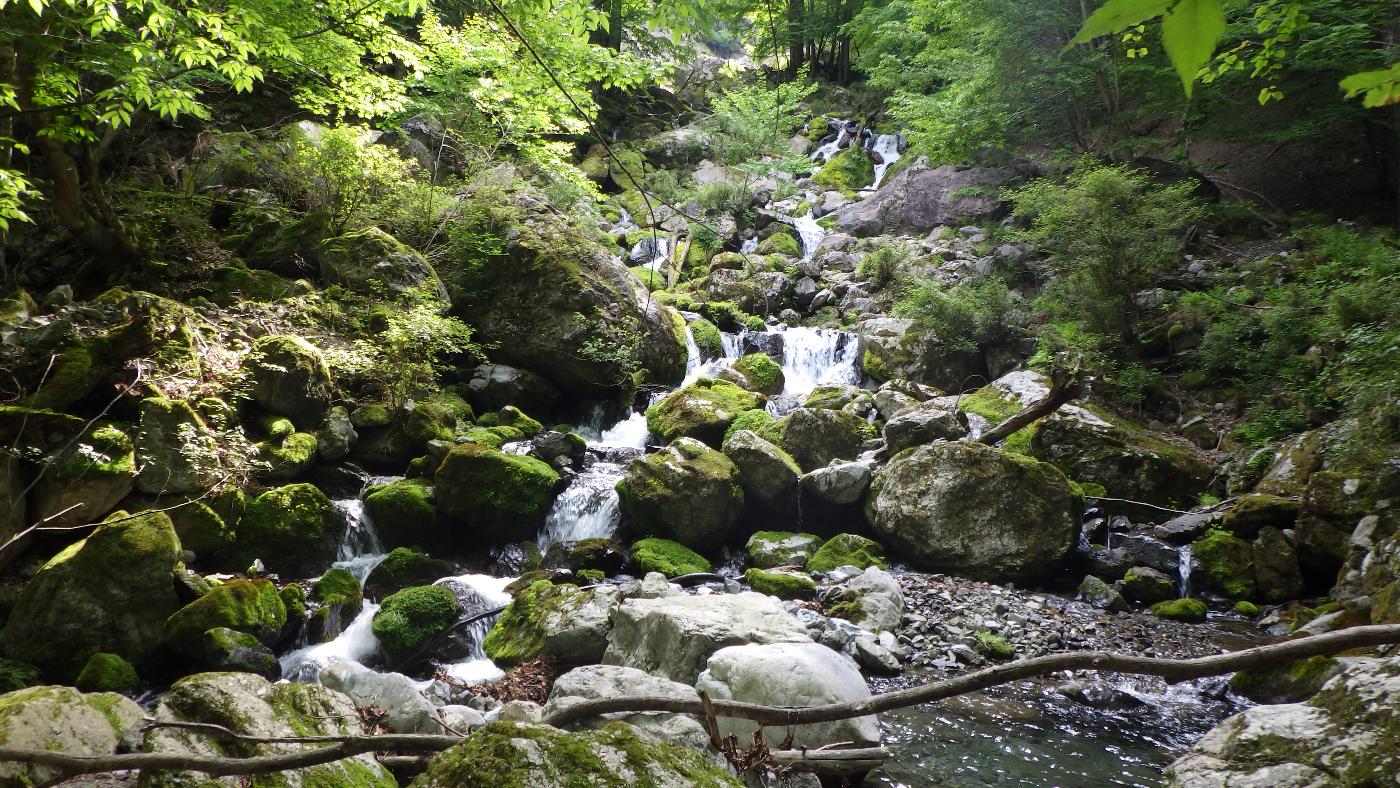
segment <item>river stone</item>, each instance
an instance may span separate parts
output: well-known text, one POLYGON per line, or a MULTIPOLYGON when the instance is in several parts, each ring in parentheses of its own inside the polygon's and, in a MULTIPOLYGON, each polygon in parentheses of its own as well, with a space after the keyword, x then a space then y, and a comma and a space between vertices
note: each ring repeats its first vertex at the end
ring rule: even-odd
POLYGON ((781 435, 780 446, 793 457, 805 472, 828 466, 833 460, 853 460, 859 455, 867 438, 873 437, 873 429, 862 419, 852 414, 838 410, 805 408, 794 409, 775 425, 781 435))
POLYGON ((728 536, 742 511, 744 499, 738 467, 725 455, 692 438, 680 438, 661 451, 635 459, 629 464, 617 487, 624 518, 634 532, 667 538, 700 552, 717 549, 728 536))
MULTIPOLYGON (((205 673, 188 676, 176 681, 151 714, 156 720, 210 723, 223 726, 245 736, 278 737, 369 734, 350 697, 317 684, 273 682, 249 673, 205 673)), ((392 788, 397 782, 372 754, 366 753, 327 764, 278 773, 278 785, 287 788, 316 788, 334 785, 361 788, 392 788)), ((228 756, 227 739, 186 729, 158 728, 146 731, 141 749, 149 752, 208 757, 228 756)), ((247 778, 237 776, 210 778, 191 772, 163 772, 143 771, 139 785, 143 788, 175 788, 179 786, 244 786, 247 778)), ((297 751, 296 745, 249 745, 238 749, 241 756, 262 756, 297 751)))
POLYGON ((749 430, 739 430, 729 437, 724 446, 724 453, 738 469, 740 483, 744 490, 746 501, 761 504, 768 509, 780 512, 787 512, 797 505, 800 470, 793 458, 780 448, 749 430))
POLYGON ((1167 768, 1168 785, 1180 788, 1213 788, 1224 785, 1299 788, 1315 786, 1391 784, 1400 772, 1400 748, 1395 747, 1400 724, 1400 656, 1361 660, 1330 680, 1306 703, 1255 706, 1231 717, 1205 735, 1190 751, 1167 768))
POLYGON ((483 364, 475 368, 461 393, 477 412, 495 412, 509 405, 514 405, 529 413, 551 413, 561 397, 559 393, 548 381, 532 372, 500 364, 483 364))
POLYGON ((690 385, 671 393, 646 410, 647 429, 662 440, 669 442, 681 437, 695 438, 714 447, 721 447, 724 436, 729 427, 741 413, 762 406, 763 396, 747 391, 731 381, 702 378, 690 385))
POLYGON ((948 407, 940 398, 911 405, 903 409, 886 423, 884 433, 888 451, 893 455, 904 449, 938 440, 959 440, 967 434, 967 416, 954 407, 948 407))
POLYGON ((216 671, 232 671, 253 673, 272 679, 280 678, 281 669, 275 654, 250 634, 225 627, 216 627, 206 630, 201 637, 202 655, 206 665, 216 671))
POLYGON ((541 579, 519 592, 483 640, 484 652, 499 664, 511 665, 538 657, 547 657, 573 664, 598 662, 602 658, 610 640, 609 632, 620 597, 618 586, 601 585, 586 589, 567 584, 556 585, 541 579))
POLYGON ((1118 589, 1126 599, 1147 606, 1178 597, 1178 579, 1150 567, 1140 566, 1128 570, 1118 585, 1118 589))
POLYGON ((1078 589, 1077 598, 1101 609, 1111 612, 1125 612, 1130 608, 1121 593, 1116 589, 1101 579, 1093 575, 1086 575, 1078 589))
POLYGON ((153 397, 141 401, 140 419, 135 441, 135 451, 139 473, 136 485, 141 492, 150 494, 189 493, 203 490, 214 485, 218 480, 220 465, 215 436, 187 401, 153 397))
POLYGON ((1008 206, 998 195, 999 189, 1013 178, 1011 171, 958 165, 945 165, 931 169, 919 162, 897 173, 870 197, 836 212, 836 228, 842 233, 861 237, 896 234, 925 235, 938 227, 964 220, 983 220, 994 219, 1005 213, 1008 206))
POLYGON ((901 620, 906 606, 901 587, 892 575, 880 568, 874 566, 865 568, 863 572, 842 585, 837 598, 858 603, 861 613, 859 620, 853 622, 862 628, 871 631, 895 632, 901 620))
POLYGON ((349 455, 359 437, 350 419, 348 411, 343 406, 335 406, 329 410, 320 428, 316 434, 318 455, 326 462, 338 462, 349 455))
POLYGON ((974 442, 933 443, 898 454, 876 474, 865 510, 873 527, 900 554, 924 569, 996 581, 1028 582, 1049 576, 1061 566, 1075 545, 1083 503, 1063 474, 1050 465, 974 442))
POLYGON ((376 297, 409 295, 415 291, 446 302, 447 292, 432 265, 417 252, 377 227, 372 226, 321 242, 319 258, 321 277, 326 284, 338 284, 352 291, 376 297))
POLYGON ((329 369, 320 349, 300 337, 289 335, 270 335, 257 339, 244 363, 252 383, 251 394, 259 406, 274 414, 288 417, 298 424, 315 425, 320 423, 330 404, 334 391, 329 369))
MULTIPOLYGON (((856 664, 847 656, 816 643, 775 643, 731 646, 714 652, 696 682, 696 688, 715 699, 788 707, 803 707, 862 700, 871 694, 856 664)), ((797 726, 791 729, 794 747, 814 747, 848 741, 856 746, 876 746, 881 739, 877 718, 872 715, 848 720, 797 726)), ((721 736, 736 735, 741 742, 749 742, 758 726, 750 721, 721 716, 718 723, 721 736)), ((765 740, 771 743, 783 741, 790 731, 785 728, 764 728, 765 740)))
POLYGON ((39 479, 33 491, 33 517, 49 526, 66 526, 94 522, 106 515, 133 489, 137 469, 133 444, 126 434, 112 426, 103 426, 83 436, 64 451, 46 459, 47 471, 39 479))
POLYGON ((467 525, 489 539, 499 542, 532 539, 548 513, 559 477, 556 471, 534 457, 504 453, 478 444, 466 443, 458 445, 448 452, 437 469, 432 490, 435 504, 439 512, 450 524, 467 525))
POLYGON ((1171 575, 1179 574, 1181 554, 1179 549, 1151 537, 1134 534, 1115 535, 1112 539, 1113 550, 1120 550, 1127 559, 1135 563, 1146 566, 1171 575))
MULTIPOLYGON (((36 686, 0 695, 0 740, 7 748, 45 750, 76 756, 107 756, 131 748, 145 717, 144 711, 134 701, 115 693, 84 693, 67 686, 36 686)), ((47 784, 61 774, 55 768, 0 761, 0 785, 15 787, 47 784)))
MULTIPOLYGON (((665 697, 698 702, 698 695, 692 686, 649 674, 634 668, 612 665, 589 665, 576 668, 556 679, 542 713, 547 716, 583 700, 638 696, 665 697)), ((594 716, 573 724, 572 728, 596 728, 615 720, 623 721, 660 739, 703 751, 709 746, 709 735, 697 716, 662 712, 639 713, 619 713, 594 716)))
POLYGON ((840 506, 854 504, 861 500, 870 484, 872 476, 870 464, 865 462, 845 462, 818 469, 803 476, 801 482, 803 492, 815 499, 830 504, 840 506))
POLYGON ((165 619, 180 607, 172 576, 181 558, 181 548, 168 515, 153 511, 129 519, 120 519, 101 525, 86 538, 67 547, 40 569, 22 590, 10 614, 3 638, 9 656, 39 666, 47 675, 71 681, 95 652, 113 653, 138 666, 156 651, 163 639, 165 619))
POLYGON ((647 786, 651 788, 741 788, 745 784, 700 753, 660 740, 623 722, 611 722, 597 730, 566 732, 548 726, 496 721, 475 732, 462 743, 433 757, 422 774, 413 783, 414 788, 454 788, 483 785, 546 788, 557 786, 647 786))
POLYGON ((636 668, 684 683, 694 682, 712 653, 727 646, 749 643, 811 642, 804 627, 788 613, 776 598, 752 592, 717 596, 680 596, 650 599, 628 599, 620 605, 613 617, 613 627, 603 659, 605 663, 636 668))
POLYGON ((354 662, 338 661, 326 666, 320 674, 319 681, 325 687, 346 694, 358 707, 377 706, 385 711, 384 723, 395 733, 419 733, 442 734, 446 732, 436 717, 437 706, 420 692, 414 680, 400 673, 379 673, 354 662))
POLYGON ((787 565, 803 567, 825 540, 816 535, 807 533, 760 531, 754 533, 749 539, 745 547, 752 565, 762 570, 787 565))

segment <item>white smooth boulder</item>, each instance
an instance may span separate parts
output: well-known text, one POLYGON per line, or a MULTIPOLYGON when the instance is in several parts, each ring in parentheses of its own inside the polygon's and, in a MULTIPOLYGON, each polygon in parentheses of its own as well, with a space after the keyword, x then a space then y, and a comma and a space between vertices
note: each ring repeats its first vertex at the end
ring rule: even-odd
MULTIPOLYGON (((614 665, 589 665, 576 668, 562 675, 555 681, 543 711, 545 717, 569 706, 587 700, 618 697, 654 696, 698 701, 698 695, 692 686, 649 674, 637 669, 614 665)), ((595 728, 619 719, 663 740, 704 751, 711 743, 705 728, 696 716, 664 712, 597 714, 570 727, 595 728)))
MULTIPOLYGON (((856 663, 848 657, 822 645, 813 643, 776 643, 727 647, 714 653, 696 683, 697 690, 706 692, 711 699, 790 707, 808 707, 860 700, 871 695, 856 663)), ((879 744, 880 732, 876 717, 872 715, 852 719, 798 726, 793 729, 793 744, 797 747, 817 747, 840 742, 851 742, 859 746, 879 744)), ((741 743, 750 742, 758 724, 750 721, 720 716, 718 720, 721 736, 735 735, 741 743)), ((787 728, 769 727, 764 730, 765 739, 772 747, 786 738, 787 728)))

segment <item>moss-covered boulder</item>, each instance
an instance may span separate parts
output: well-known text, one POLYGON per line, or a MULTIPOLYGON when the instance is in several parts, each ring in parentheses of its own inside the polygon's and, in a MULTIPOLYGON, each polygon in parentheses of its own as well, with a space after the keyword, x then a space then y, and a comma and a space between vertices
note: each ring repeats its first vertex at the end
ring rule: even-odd
POLYGON ((244 566, 259 557, 270 571, 293 576, 304 576, 317 572, 333 559, 342 524, 331 501, 316 487, 307 483, 297 483, 266 491, 249 503, 238 528, 238 554, 244 566))
POLYGON ((992 580, 1027 582, 1048 576, 1062 567, 1076 543, 1083 506, 1081 494, 1061 472, 1052 465, 974 442, 939 442, 900 452, 874 475, 865 511, 874 529, 899 556, 924 569, 992 580))
POLYGON ((1110 612, 1125 612, 1130 608, 1121 591, 1094 575, 1086 575, 1078 588, 1077 598, 1103 610, 1110 612))
POLYGON ((588 788, 611 786, 646 786, 657 788, 735 788, 745 784, 697 751, 661 741, 625 723, 612 721, 600 729, 570 733, 551 727, 497 721, 475 732, 461 744, 433 758, 413 784, 417 788, 495 788, 499 786, 572 786, 588 788))
POLYGON ((406 588, 386 597, 372 622, 372 630, 389 659, 396 663, 410 657, 454 623, 459 613, 459 604, 456 595, 448 588, 436 584, 406 588))
POLYGON ((1126 599, 1144 605, 1150 605, 1177 598, 1178 594, 1178 581, 1155 569, 1138 566, 1128 570, 1118 585, 1118 589, 1126 599))
POLYGON ((165 498, 165 505, 179 504, 168 512, 183 548, 194 553, 198 562, 216 561, 230 556, 236 547, 236 528, 246 507, 246 495, 239 488, 230 486, 211 496, 171 496, 165 498))
POLYGON ((1158 617, 1173 620, 1192 622, 1205 621, 1207 609, 1202 601, 1192 598, 1182 598, 1160 602, 1151 606, 1150 610, 1152 614, 1158 617))
POLYGON ((385 545, 391 548, 417 546, 434 548, 444 546, 446 530, 439 525, 432 481, 425 479, 404 479, 370 488, 364 498, 365 513, 373 523, 385 545))
POLYGON ((164 638, 164 620, 180 607, 172 576, 182 552, 170 520, 164 513, 151 512, 137 516, 115 518, 49 560, 24 587, 10 614, 3 638, 9 656, 38 666, 49 676, 70 682, 95 652, 114 653, 138 665, 153 654, 164 638))
POLYGON ((843 533, 824 541, 807 562, 806 569, 811 572, 827 572, 842 566, 854 566, 861 569, 869 567, 886 568, 885 553, 883 546, 873 540, 855 534, 843 533))
POLYGON ((874 179, 874 165, 866 152, 856 145, 852 145, 837 153, 812 176, 813 182, 822 188, 841 192, 849 197, 872 184, 874 179))
POLYGON ((735 361, 732 370, 743 377, 747 389, 767 395, 775 395, 781 393, 785 384, 785 379, 780 365, 765 353, 753 353, 744 356, 735 361))
POLYGON ((318 442, 316 436, 310 433, 294 432, 279 439, 271 439, 258 444, 258 459, 267 465, 261 473, 262 478, 277 481, 289 481, 302 477, 311 467, 317 459, 318 442))
MULTIPOLYGON (((132 740, 143 722, 144 712, 134 701, 120 695, 106 692, 86 694, 68 686, 36 686, 0 696, 0 739, 7 748, 60 752, 72 756, 110 756, 132 740)), ((15 787, 55 784, 62 775, 55 767, 28 765, 13 761, 1 761, 0 766, 0 785, 15 787)))
POLYGON ((281 669, 275 654, 253 635, 224 627, 218 627, 206 631, 202 638, 202 656, 205 664, 215 671, 234 671, 250 673, 272 679, 280 677, 281 669))
POLYGON ((659 572, 670 578, 688 574, 712 571, 712 565, 706 558, 677 542, 667 539, 649 537, 637 541, 631 546, 633 561, 641 573, 659 572))
POLYGON ((780 436, 776 442, 793 457, 805 472, 825 467, 835 460, 854 460, 862 451, 865 441, 876 436, 874 428, 862 418, 846 411, 824 409, 798 408, 782 418, 770 429, 780 436))
POLYGON ((323 241, 320 246, 319 262, 322 280, 328 284, 338 284, 350 290, 378 298, 395 298, 412 294, 446 302, 447 292, 431 264, 417 252, 377 227, 369 227, 323 241))
POLYGON ((212 486, 219 480, 221 466, 216 438, 187 401, 153 397, 143 400, 140 406, 140 420, 135 442, 135 451, 140 472, 136 483, 140 491, 149 494, 198 492, 212 486))
POLYGON ((276 586, 267 579, 233 579, 214 587, 203 596, 172 614, 165 622, 166 643, 174 650, 190 657, 200 657, 203 652, 202 642, 205 631, 218 627, 224 627, 253 635, 268 646, 276 641, 287 621, 287 611, 276 586))
POLYGON ((119 655, 101 652, 92 655, 76 678, 73 686, 84 692, 107 692, 130 693, 136 690, 140 683, 136 669, 119 655))
POLYGON ((23 401, 25 405, 32 408, 64 411, 91 393, 104 378, 111 374, 110 361, 100 357, 102 348, 72 346, 59 351, 39 390, 23 401))
POLYGON ((437 511, 450 521, 470 527, 487 540, 500 541, 519 541, 533 538, 549 509, 559 474, 540 460, 528 456, 507 454, 476 444, 462 444, 453 448, 443 460, 434 477, 434 493, 437 511))
POLYGON ((272 413, 290 418, 295 422, 311 425, 319 424, 329 407, 334 391, 330 373, 321 350, 304 339, 293 335, 269 335, 256 340, 244 363, 251 383, 251 396, 259 405, 272 413))
POLYGON ((794 459, 779 447, 748 430, 742 430, 729 436, 724 445, 724 453, 739 470, 739 481, 744 490, 746 502, 752 506, 772 513, 790 516, 796 515, 800 485, 801 471, 794 459))
POLYGON ((701 359, 705 361, 713 360, 722 357, 724 352, 722 334, 718 327, 703 318, 696 318, 688 324, 693 340, 699 351, 701 359))
POLYGON ((1328 680, 1342 672, 1344 667, 1340 661, 1331 656, 1315 656, 1268 668, 1244 671, 1234 674, 1230 680, 1230 689, 1256 703, 1275 704, 1300 702, 1313 696, 1328 680))
POLYGON ((651 298, 614 253, 594 240, 596 234, 581 229, 547 200, 522 190, 512 197, 502 197, 498 204, 483 209, 490 219, 481 236, 484 243, 497 245, 498 254, 477 254, 442 261, 438 267, 450 293, 454 311, 476 327, 475 340, 495 346, 493 360, 533 370, 566 394, 593 399, 633 388, 633 373, 644 368, 656 382, 677 383, 684 375, 686 355, 682 321, 675 311, 651 298))
POLYGON ((625 521, 634 533, 667 537, 698 551, 716 550, 729 535, 743 508, 744 498, 737 467, 723 454, 692 438, 680 438, 662 451, 635 459, 628 466, 617 488, 625 521))
POLYGON ((365 583, 363 590, 364 595, 373 598, 381 598, 407 587, 430 584, 438 579, 454 574, 451 563, 441 559, 432 558, 418 550, 405 547, 396 547, 372 570, 365 583))
POLYGON ((1250 599, 1256 597, 1252 547, 1249 543, 1223 530, 1213 530, 1191 544, 1191 554, 1196 571, 1192 575, 1203 589, 1224 595, 1232 599, 1250 599))
POLYGON ((135 445, 126 434, 116 427, 108 425, 97 428, 51 459, 47 469, 33 490, 33 516, 51 526, 60 526, 92 522, 105 516, 133 489, 136 477, 135 445))
MULTIPOLYGON (((151 714, 158 720, 215 724, 246 736, 275 738, 301 736, 351 736, 371 733, 348 696, 315 684, 272 681, 249 672, 216 672, 190 675, 176 681, 151 714)), ((279 788, 394 788, 398 783, 373 755, 366 753, 316 766, 276 773, 265 784, 279 788)), ((225 736, 178 728, 147 728, 139 745, 142 751, 175 755, 255 757, 286 753, 285 748, 274 745, 234 744, 225 736)), ((140 775, 140 788, 177 788, 226 784, 192 772, 147 770, 140 775)))
POLYGON ((808 561, 823 543, 823 539, 815 534, 771 531, 759 531, 752 534, 746 544, 746 551, 752 564, 759 569, 769 569, 780 566, 795 566, 799 568, 805 567, 808 561))
POLYGON ((538 580, 519 591, 483 641, 484 652, 499 664, 511 665, 538 657, 547 657, 571 664, 589 664, 601 661, 607 643, 611 614, 618 602, 619 592, 615 586, 599 586, 585 590, 569 584, 554 584, 546 580, 538 580))
POLYGON ((795 234, 787 230, 780 230, 773 233, 761 241, 756 251, 760 254, 767 255, 780 255, 786 257, 797 257, 801 255, 801 245, 795 234))
POLYGON ((1262 527, 1273 526, 1282 529, 1291 528, 1298 517, 1300 502, 1295 499, 1286 498, 1279 496, 1260 493, 1241 496, 1225 515, 1222 523, 1224 528, 1236 536, 1247 539, 1253 537, 1262 527))
POLYGON ((812 599, 816 594, 816 583, 809 575, 788 571, 772 571, 755 568, 751 568, 745 571, 744 579, 754 591, 787 600, 812 599))
POLYGON ((758 407, 763 402, 760 397, 729 381, 702 378, 691 385, 671 393, 647 409, 646 418, 649 431, 667 443, 682 437, 694 438, 717 448, 721 446, 726 430, 741 413, 758 407))
POLYGON ((359 580, 346 569, 336 567, 329 570, 313 583, 310 597, 317 605, 309 620, 310 638, 313 642, 327 642, 338 636, 360 612, 363 606, 363 597, 359 580))
POLYGON ((512 427, 519 431, 523 437, 532 437, 543 431, 543 425, 537 420, 528 415, 515 406, 511 405, 501 408, 497 415, 497 426, 512 427))

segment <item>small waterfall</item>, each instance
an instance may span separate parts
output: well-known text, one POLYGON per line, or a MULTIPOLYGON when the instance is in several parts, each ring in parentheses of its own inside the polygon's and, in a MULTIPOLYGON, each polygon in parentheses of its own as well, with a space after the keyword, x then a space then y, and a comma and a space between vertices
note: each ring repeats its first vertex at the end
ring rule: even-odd
POLYGON ((690 380, 693 372, 699 369, 703 362, 701 352, 694 338, 692 330, 688 323, 685 329, 685 340, 687 352, 687 359, 685 380, 690 380))
MULTIPOLYGON (((688 386, 700 378, 712 376, 720 370, 730 368, 735 360, 743 356, 744 338, 747 333, 746 329, 736 333, 721 332, 721 357, 707 362, 702 361, 699 347, 695 344, 691 330, 687 327, 686 334, 688 358, 686 375, 680 387, 688 386)), ((658 400, 665 395, 654 396, 654 400, 658 400)))
POLYGON ((819 385, 858 385, 861 381, 861 374, 857 366, 859 343, 853 334, 834 330, 803 327, 791 327, 782 331, 784 339, 784 356, 782 366, 785 378, 784 397, 803 398, 819 385))
POLYGON ((322 670, 333 662, 350 661, 361 663, 373 656, 378 650, 378 642, 372 630, 372 622, 381 605, 366 601, 358 615, 336 638, 328 642, 305 647, 288 653, 279 659, 283 678, 292 681, 308 683, 316 683, 322 670))
POLYGON ((543 553, 554 542, 569 542, 592 538, 611 538, 620 524, 619 498, 615 488, 624 471, 623 465, 606 462, 596 462, 576 477, 556 499, 537 538, 539 548, 543 553))
POLYGON ((818 223, 810 211, 804 217, 785 217, 797 231, 799 235, 802 249, 802 259, 810 261, 827 232, 818 223))
POLYGON ((860 124, 854 121, 841 121, 835 136, 832 140, 821 145, 812 153, 811 160, 826 163, 842 149, 850 145, 860 124))
POLYGON ((880 163, 874 164, 874 179, 870 188, 875 190, 879 188, 889 167, 901 158, 899 150, 899 134, 885 134, 877 136, 871 150, 878 155, 880 163))
POLYGON ((658 235, 654 240, 654 255, 652 259, 643 266, 649 270, 656 272, 661 272, 666 266, 670 259, 669 242, 669 238, 658 235))
MULTIPOLYGON (((482 648, 482 643, 499 616, 490 616, 469 624, 461 631, 464 640, 470 644, 470 653, 466 659, 441 666, 443 670, 454 679, 468 683, 495 681, 504 676, 504 672, 487 657, 482 648)), ((468 586, 474 590, 491 609, 509 604, 512 598, 504 589, 516 578, 501 578, 480 574, 467 574, 439 580, 439 584, 453 582, 468 586)), ((423 685, 430 685, 430 680, 423 685)))
MULTIPOLYGON (((339 499, 332 503, 346 521, 346 530, 337 549, 337 560, 333 563, 333 567, 345 569, 355 576, 362 586, 375 567, 385 558, 387 551, 365 510, 363 499, 339 499)), ((390 481, 399 478, 394 476, 390 481)))
POLYGON ((756 236, 744 240, 741 244, 740 249, 740 253, 745 255, 752 254, 756 251, 759 242, 756 236))
POLYGON ((1190 596, 1190 578, 1192 567, 1192 559, 1190 545, 1188 544, 1179 548, 1179 597, 1186 598, 1190 596))

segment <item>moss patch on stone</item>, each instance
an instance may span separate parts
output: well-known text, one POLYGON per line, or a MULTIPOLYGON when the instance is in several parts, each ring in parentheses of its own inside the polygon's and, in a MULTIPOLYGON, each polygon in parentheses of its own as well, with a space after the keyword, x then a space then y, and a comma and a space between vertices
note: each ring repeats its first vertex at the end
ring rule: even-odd
POLYGON ((838 567, 848 565, 863 569, 873 566, 882 569, 888 568, 884 556, 884 548, 878 543, 870 539, 855 534, 843 533, 835 536, 825 542, 807 562, 807 570, 814 573, 828 572, 838 567))
POLYGON ((774 395, 782 391, 785 383, 784 376, 780 365, 767 355, 762 353, 753 353, 744 356, 734 362, 733 369, 747 380, 751 389, 763 394, 774 395))
POLYGON ((459 605, 456 595, 449 589, 442 586, 429 585, 406 588, 387 597, 373 619, 372 630, 382 647, 392 660, 400 660, 409 656, 447 629, 457 618, 459 605))
POLYGON ((435 476, 434 492, 437 510, 457 522, 470 523, 486 532, 488 538, 515 539, 531 538, 548 510, 559 474, 540 460, 525 455, 509 455, 477 444, 460 444, 447 453, 435 476))
POLYGON ((404 479, 371 488, 364 497, 365 510, 386 545, 391 547, 416 545, 427 546, 435 545, 443 538, 437 523, 437 511, 431 482, 423 479, 404 479))
POLYGON ((275 642, 287 621, 287 612, 278 590, 271 581, 264 579, 248 580, 234 579, 212 588, 208 593, 172 614, 165 622, 166 639, 171 648, 187 656, 196 657, 202 653, 202 636, 205 631, 217 627, 224 627, 253 635, 266 645, 275 642))
POLYGON ((751 568, 745 571, 745 581, 757 592, 787 600, 811 599, 816 595, 816 582, 809 576, 785 572, 776 572, 755 568, 751 568))
POLYGON ((855 144, 836 154, 812 176, 813 182, 824 189, 839 191, 849 197, 854 197, 858 191, 870 185, 874 178, 874 167, 869 157, 855 144))
POLYGON ((75 686, 84 692, 115 692, 128 693, 138 689, 139 679, 136 669, 119 655, 100 652, 91 656, 75 680, 75 686))
POLYGON ((647 409, 646 418, 649 431, 668 443, 680 437, 693 437, 717 448, 722 444, 725 431, 741 413, 757 408, 761 403, 761 397, 727 381, 702 378, 691 385, 672 393, 647 409))
POLYGON ((405 547, 396 547, 370 573, 364 587, 364 593, 373 597, 381 597, 410 586, 428 584, 440 578, 453 574, 452 565, 444 560, 431 558, 418 550, 405 547))
POLYGON ((1256 589, 1253 567, 1253 552, 1249 543, 1223 530, 1212 530, 1191 545, 1191 555, 1204 574, 1212 587, 1234 599, 1248 599, 1255 597, 1256 589))
POLYGON ((720 358, 723 354, 723 339, 720 330, 712 323, 702 318, 697 318, 689 324, 693 340, 701 352, 702 358, 707 359, 720 358))
POLYGON ((989 659, 998 660, 1006 660, 1011 658, 1015 655, 1014 648, 1001 636, 985 630, 979 630, 973 633, 974 647, 978 652, 989 659))
POLYGON ((780 437, 771 425, 776 424, 776 420, 765 409, 755 408, 739 414, 724 432, 723 443, 727 444, 730 438, 736 433, 743 430, 753 431, 761 437, 771 442, 780 437))
POLYGON ((306 575, 317 571, 333 557, 340 524, 331 501, 315 485, 298 483, 266 491, 249 503, 238 529, 238 552, 241 558, 239 563, 245 566, 255 558, 261 558, 269 570, 289 575, 306 575))
POLYGON ((1206 616, 1206 607, 1204 603, 1194 598, 1184 598, 1173 600, 1163 601, 1151 606, 1151 613, 1161 618, 1181 621, 1194 622, 1204 621, 1206 616))
POLYGON ((711 571, 713 567, 709 561, 701 555, 674 541, 660 538, 650 537, 636 541, 631 547, 633 561, 641 573, 660 572, 669 578, 688 574, 711 571))

